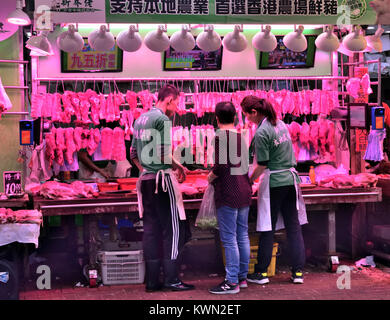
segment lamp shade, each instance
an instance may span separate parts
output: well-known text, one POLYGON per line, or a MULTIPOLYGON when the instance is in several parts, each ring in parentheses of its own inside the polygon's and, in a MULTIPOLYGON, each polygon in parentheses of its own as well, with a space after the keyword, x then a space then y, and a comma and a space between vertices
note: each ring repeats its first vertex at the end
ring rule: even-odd
POLYGON ((384 31, 384 29, 379 25, 378 24, 378 28, 373 36, 367 36, 365 37, 367 42, 367 47, 374 50, 378 52, 382 52, 383 48, 381 37, 384 31))
POLYGON ((195 46, 195 40, 193 36, 190 31, 190 29, 188 25, 183 25, 181 30, 174 32, 170 38, 170 44, 176 51, 181 52, 186 52, 192 50, 195 46))
POLYGON ((17 0, 16 3, 16 9, 9 14, 6 19, 7 22, 13 24, 17 25, 26 26, 31 24, 31 21, 28 15, 22 10, 23 6, 23 1, 21 0, 17 0))
POLYGON ((138 29, 133 25, 131 25, 128 30, 124 30, 119 33, 116 40, 117 42, 118 47, 125 51, 130 52, 134 52, 138 50, 141 47, 142 43, 142 38, 140 34, 138 33, 138 29))
POLYGON ((89 34, 88 38, 88 42, 91 48, 98 51, 107 51, 111 49, 112 49, 115 44, 115 39, 112 33, 108 31, 107 27, 105 25, 101 25, 99 29, 94 31, 89 34))
POLYGON ((352 30, 348 35, 344 37, 343 42, 344 47, 350 51, 355 52, 363 51, 367 46, 367 42, 362 33, 361 32, 361 27, 359 26, 353 26, 352 30))
POLYGON ((207 25, 204 29, 204 31, 199 34, 197 38, 196 42, 199 48, 205 51, 209 52, 218 50, 221 46, 221 39, 218 33, 214 31, 214 26, 212 25, 207 25))
POLYGON ((70 24, 68 30, 63 32, 58 36, 57 41, 57 45, 62 51, 69 52, 77 52, 82 50, 84 46, 84 41, 82 37, 76 30, 73 24, 70 24))
POLYGON ((294 30, 296 31, 291 32, 288 34, 284 36, 283 41, 284 45, 289 49, 292 51, 297 52, 302 52, 306 50, 307 48, 307 41, 303 33, 304 28, 301 24, 299 27, 294 30))
POLYGON ((271 33, 271 26, 267 25, 264 29, 262 26, 262 30, 255 35, 252 40, 252 46, 258 50, 264 52, 270 52, 276 49, 277 45, 277 41, 275 36, 271 33))
POLYGON ((50 42, 48 41, 47 36, 49 32, 47 31, 42 31, 40 35, 36 36, 32 36, 26 43, 26 47, 39 55, 45 56, 49 55, 53 55, 53 53, 50 42))
POLYGON ((325 32, 319 35, 316 40, 315 43, 316 47, 322 51, 329 52, 337 51, 340 45, 338 38, 333 32, 333 26, 327 26, 325 32))
POLYGON ((345 47, 343 43, 344 42, 341 42, 339 47, 337 51, 340 53, 350 57, 353 57, 354 56, 354 52, 351 51, 346 48, 345 47))
POLYGON ((146 46, 151 50, 156 52, 160 52, 167 51, 165 50, 169 49, 170 43, 169 37, 166 34, 166 28, 162 25, 160 25, 157 30, 153 31, 150 31, 145 37, 144 41, 146 46))
POLYGON ((223 40, 223 44, 226 49, 232 52, 240 52, 246 49, 247 47, 247 41, 246 37, 242 34, 243 30, 243 28, 239 25, 235 25, 234 30, 226 35, 223 40))

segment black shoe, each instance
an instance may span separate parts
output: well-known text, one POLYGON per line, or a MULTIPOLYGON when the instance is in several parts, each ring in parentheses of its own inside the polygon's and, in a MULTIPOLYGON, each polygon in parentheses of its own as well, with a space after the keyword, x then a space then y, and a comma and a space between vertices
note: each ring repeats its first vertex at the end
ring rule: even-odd
POLYGON ((294 284, 303 284, 304 282, 303 276, 303 272, 300 270, 297 271, 292 273, 292 275, 291 279, 294 284))
POLYGON ((164 288, 173 291, 182 291, 193 290, 195 287, 192 285, 183 283, 178 277, 177 267, 177 263, 176 260, 164 260, 164 274, 165 278, 164 283, 164 288))
POLYGON ((260 285, 269 283, 269 279, 268 278, 267 273, 253 273, 247 275, 247 281, 253 283, 260 284, 262 284, 260 285))
POLYGON ((240 288, 238 284, 234 284, 228 281, 229 280, 224 280, 222 283, 215 287, 209 290, 210 293, 217 294, 235 294, 240 292, 240 288))
POLYGON ((193 285, 188 284, 184 283, 180 280, 178 278, 178 282, 176 283, 165 283, 164 285, 164 289, 167 289, 173 291, 186 291, 195 289, 195 286, 193 285))

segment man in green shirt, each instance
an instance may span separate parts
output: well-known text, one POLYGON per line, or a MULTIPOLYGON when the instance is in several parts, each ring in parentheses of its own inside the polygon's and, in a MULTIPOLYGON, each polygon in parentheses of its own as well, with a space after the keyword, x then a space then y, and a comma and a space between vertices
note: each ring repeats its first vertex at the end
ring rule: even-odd
POLYGON ((166 85, 159 90, 156 106, 138 118, 134 125, 134 133, 131 150, 131 158, 140 170, 141 174, 137 187, 140 215, 143 219, 144 228, 143 243, 144 256, 146 265, 146 292, 157 291, 163 287, 175 291, 180 291, 194 289, 193 285, 185 284, 178 278, 177 259, 180 250, 184 244, 184 223, 185 215, 180 191, 178 190, 176 178, 171 174, 171 169, 178 170, 179 180, 184 181, 187 170, 176 160, 172 157, 171 142, 171 123, 169 119, 176 111, 179 99, 179 92, 174 86, 166 85), (164 275, 164 285, 162 286, 159 281, 161 258, 163 259, 164 275))

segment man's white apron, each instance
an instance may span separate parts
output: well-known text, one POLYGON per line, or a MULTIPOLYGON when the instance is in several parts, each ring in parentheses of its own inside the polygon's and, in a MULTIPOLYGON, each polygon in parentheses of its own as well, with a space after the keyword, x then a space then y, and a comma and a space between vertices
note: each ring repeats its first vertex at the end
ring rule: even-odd
MULTIPOLYGON (((162 186, 163 192, 167 192, 171 193, 171 191, 166 180, 166 175, 169 176, 172 183, 172 187, 174 196, 175 203, 171 203, 171 205, 176 205, 179 212, 179 216, 180 220, 186 220, 186 217, 184 207, 182 194, 180 190, 178 181, 173 173, 172 169, 167 169, 165 170, 159 170, 156 175, 156 186, 155 193, 158 194, 158 187, 159 177, 162 176, 162 186)), ((142 203, 141 184, 142 180, 140 176, 137 182, 136 186, 138 199, 139 217, 142 218, 143 216, 143 207, 142 203)))

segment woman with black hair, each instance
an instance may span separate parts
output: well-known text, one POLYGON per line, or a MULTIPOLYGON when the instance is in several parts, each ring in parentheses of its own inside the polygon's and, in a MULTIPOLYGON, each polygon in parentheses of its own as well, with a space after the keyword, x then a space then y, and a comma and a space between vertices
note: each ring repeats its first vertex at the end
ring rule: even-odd
POLYGON ((304 204, 299 187, 299 177, 295 169, 296 163, 291 138, 287 127, 283 121, 277 119, 276 112, 269 101, 254 96, 246 96, 241 103, 244 115, 249 121, 258 125, 255 135, 252 141, 250 150, 255 151, 254 170, 250 177, 251 184, 264 173, 258 192, 258 206, 257 229, 260 233, 257 261, 255 272, 247 277, 247 281, 259 284, 269 283, 267 272, 272 256, 274 231, 286 227, 292 271, 292 283, 303 283, 303 269, 305 261, 305 254, 304 243, 300 224, 307 223, 306 213, 304 204))

